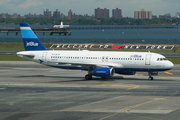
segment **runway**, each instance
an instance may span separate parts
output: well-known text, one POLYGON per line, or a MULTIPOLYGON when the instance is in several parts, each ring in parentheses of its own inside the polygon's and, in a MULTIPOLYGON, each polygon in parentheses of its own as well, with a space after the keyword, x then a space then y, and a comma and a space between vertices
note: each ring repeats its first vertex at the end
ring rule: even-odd
POLYGON ((147 73, 140 72, 133 76, 127 76, 115 74, 114 77, 106 79, 95 77, 91 80, 85 80, 84 77, 87 72, 85 71, 76 71, 53 68, 27 61, 21 62, 23 61, 12 62, 0 61, 0 119, 5 120, 21 120, 19 119, 28 120, 36 119, 51 120, 101 120, 117 120, 121 119, 126 120, 167 120, 171 119, 175 120, 179 120, 180 104, 180 65, 176 65, 172 70, 165 72, 160 72, 158 76, 154 76, 154 81, 147 81, 148 76, 147 73))

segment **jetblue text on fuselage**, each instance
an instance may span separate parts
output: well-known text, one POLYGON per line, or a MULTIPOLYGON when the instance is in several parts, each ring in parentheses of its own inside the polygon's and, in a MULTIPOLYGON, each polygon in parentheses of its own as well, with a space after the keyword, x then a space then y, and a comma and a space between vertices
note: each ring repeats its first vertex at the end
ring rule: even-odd
POLYGON ((136 54, 134 55, 129 56, 131 57, 138 58, 142 58, 142 55, 138 55, 136 54))

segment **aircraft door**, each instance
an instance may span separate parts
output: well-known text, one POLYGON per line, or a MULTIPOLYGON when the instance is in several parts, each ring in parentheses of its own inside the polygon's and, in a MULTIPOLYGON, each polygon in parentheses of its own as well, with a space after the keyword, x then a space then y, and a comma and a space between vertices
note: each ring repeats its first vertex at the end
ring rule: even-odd
POLYGON ((47 52, 43 52, 42 57, 42 61, 46 61, 46 58, 47 52))
POLYGON ((146 54, 145 65, 150 65, 151 61, 151 55, 149 53, 147 56, 146 54))

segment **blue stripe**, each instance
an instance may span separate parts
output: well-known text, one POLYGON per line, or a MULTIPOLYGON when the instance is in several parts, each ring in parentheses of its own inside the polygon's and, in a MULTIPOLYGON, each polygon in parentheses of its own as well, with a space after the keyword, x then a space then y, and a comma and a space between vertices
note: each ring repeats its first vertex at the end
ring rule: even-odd
MULTIPOLYGON (((113 68, 115 69, 115 73, 119 74, 118 73, 118 72, 125 71, 136 71, 139 72, 137 71, 142 72, 156 71, 166 71, 171 69, 146 69, 132 68, 113 68)), ((87 71, 88 70, 83 67, 69 66, 59 66, 47 65, 49 66, 57 68, 67 69, 78 70, 83 70, 87 71)))
POLYGON ((32 30, 21 30, 22 37, 25 38, 37 38, 37 37, 32 30))
POLYGON ((20 23, 20 27, 28 27, 30 26, 26 23, 20 23))
POLYGON ((142 69, 140 68, 113 68, 115 69, 115 73, 117 73, 123 71, 136 71, 143 72, 156 71, 166 71, 171 69, 149 69, 145 68, 147 69, 143 68, 142 69))

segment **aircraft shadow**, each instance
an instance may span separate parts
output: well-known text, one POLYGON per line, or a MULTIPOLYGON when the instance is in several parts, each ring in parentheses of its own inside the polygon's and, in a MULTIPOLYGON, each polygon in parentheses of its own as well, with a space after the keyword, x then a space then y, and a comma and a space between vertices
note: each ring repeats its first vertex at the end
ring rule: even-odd
MULTIPOLYGON (((147 79, 142 78, 138 78, 137 77, 135 78, 134 78, 130 77, 132 78, 126 77, 118 76, 107 78, 101 79, 103 78, 98 77, 94 77, 90 80, 85 80, 85 79, 84 77, 80 77, 64 76, 54 76, 38 75, 27 75, 25 76, 15 76, 18 78, 55 78, 60 79, 58 80, 62 82, 66 82, 66 78, 67 80, 67 82, 74 81, 110 81, 123 80, 132 81, 130 80, 135 81, 150 81, 152 80, 148 80, 148 76, 147 75, 147 79), (61 80, 64 79, 63 81, 61 80), (69 80, 70 79, 72 80, 69 80)), ((177 80, 166 79, 168 78, 164 79, 161 79, 157 78, 159 79, 153 78, 155 79, 151 81, 175 81, 177 80)))

